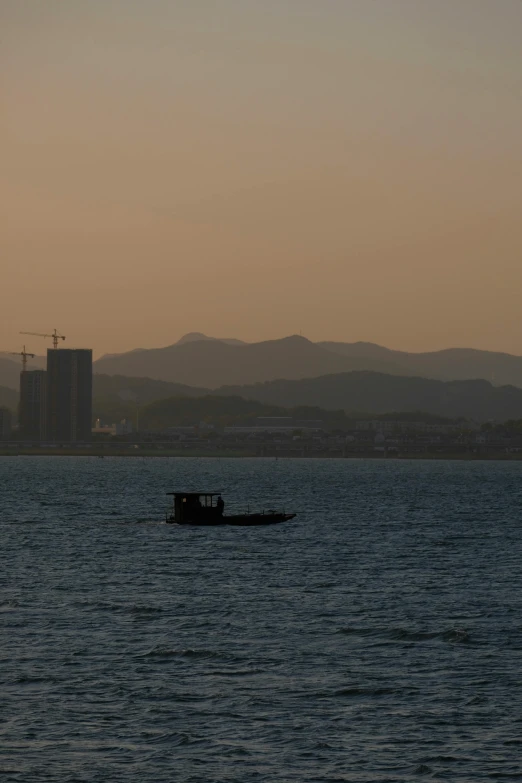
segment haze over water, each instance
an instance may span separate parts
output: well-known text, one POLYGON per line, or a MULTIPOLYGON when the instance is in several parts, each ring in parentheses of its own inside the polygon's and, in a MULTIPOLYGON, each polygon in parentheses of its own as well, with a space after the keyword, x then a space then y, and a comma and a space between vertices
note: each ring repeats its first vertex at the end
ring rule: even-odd
POLYGON ((0 770, 6 783, 127 780, 146 782, 306 782, 439 780, 468 781, 513 779, 522 775, 520 654, 522 595, 519 463, 499 463, 170 459, 0 458, 1 693, 0 770), (173 489, 224 489, 228 508, 281 506, 298 511, 297 521, 271 529, 189 529, 163 524, 164 492, 173 489))

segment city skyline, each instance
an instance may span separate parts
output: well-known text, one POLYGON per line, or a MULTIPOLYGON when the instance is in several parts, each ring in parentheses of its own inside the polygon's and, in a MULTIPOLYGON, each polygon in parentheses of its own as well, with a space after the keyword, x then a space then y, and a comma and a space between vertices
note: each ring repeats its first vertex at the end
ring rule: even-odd
POLYGON ((522 354, 518 293, 522 284, 520 210, 522 92, 519 35, 522 7, 518 0, 397 1, 393 2, 284 0, 148 4, 118 0, 45 4, 40 7, 8 0, 1 7, 4 123, 0 133, 4 175, 0 201, 5 226, 0 242, 6 298, 0 318, 1 347, 17 349, 19 330, 62 328, 71 344, 92 346, 96 355, 170 344, 190 330, 257 341, 302 333, 313 340, 369 341, 401 350, 422 351, 460 346, 522 354))

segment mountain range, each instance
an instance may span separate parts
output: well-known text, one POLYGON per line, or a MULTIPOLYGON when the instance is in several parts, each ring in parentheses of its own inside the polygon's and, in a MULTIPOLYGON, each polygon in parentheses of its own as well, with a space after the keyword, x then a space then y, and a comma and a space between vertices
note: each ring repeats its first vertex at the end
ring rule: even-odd
MULTIPOLYGON (((224 386, 215 391, 143 379, 103 376, 95 376, 94 389, 94 414, 107 421, 116 421, 124 417, 134 420, 137 414, 136 397, 138 395, 141 421, 146 423, 148 414, 153 410, 160 414, 165 427, 179 422, 179 417, 190 412, 195 418, 190 423, 198 423, 200 419, 212 420, 217 413, 216 399, 227 398, 226 409, 229 415, 245 414, 245 402, 251 401, 276 408, 289 409, 303 408, 342 412, 354 418, 371 418, 376 415, 395 412, 399 415, 418 413, 420 420, 427 414, 448 419, 470 419, 481 422, 492 420, 500 422, 510 419, 522 419, 522 389, 511 386, 496 387, 484 380, 446 382, 416 377, 404 377, 365 371, 352 372, 321 376, 313 379, 279 380, 250 385, 224 386), (187 404, 190 397, 195 403, 187 404)), ((324 413, 311 416, 324 419, 324 413)))
POLYGON ((522 389, 512 386, 495 387, 486 380, 442 381, 418 377, 403 377, 364 371, 354 371, 310 379, 292 380, 280 380, 246 386, 223 386, 217 393, 229 396, 239 396, 268 404, 287 407, 316 406, 330 410, 343 410, 360 418, 382 413, 419 411, 447 418, 464 418, 482 422, 490 420, 503 421, 522 418, 522 389))
MULTIPOLYGON (((331 411, 343 411, 357 418, 367 418, 378 414, 395 412, 406 413, 416 412, 449 418, 465 418, 477 421, 522 419, 522 390, 513 386, 496 387, 484 380, 446 382, 416 377, 404 377, 365 371, 353 371, 307 379, 273 381, 247 385, 225 386, 215 390, 170 383, 147 378, 95 375, 93 386, 93 415, 109 423, 125 418, 135 420, 138 410, 145 415, 146 407, 159 403, 163 412, 171 411, 173 423, 186 404, 183 400, 201 398, 209 400, 208 416, 215 412, 215 404, 209 401, 218 397, 237 400, 237 415, 242 411, 242 401, 252 400, 262 404, 282 408, 320 408, 331 411)), ((0 404, 16 410, 19 395, 15 390, 0 386, 0 404)), ((204 418, 205 402, 201 408, 189 408, 204 418)))
POLYGON ((499 386, 508 384, 522 387, 522 357, 502 353, 468 349, 452 348, 434 352, 414 353, 393 350, 371 343, 312 342, 303 337, 296 335, 276 340, 248 344, 236 341, 212 339, 199 334, 191 334, 173 345, 162 348, 135 350, 124 354, 103 357, 95 363, 95 372, 113 375, 144 376, 161 380, 215 389, 223 385, 241 385, 281 379, 296 380, 330 374, 364 370, 402 376, 416 376, 446 381, 455 380, 485 379, 499 386))
POLYGON ((362 342, 353 343, 331 342, 323 342, 317 344, 328 350, 349 358, 361 358, 393 364, 397 371, 391 374, 412 375, 443 380, 463 380, 483 378, 496 385, 505 385, 510 384, 522 387, 522 357, 505 353, 463 348, 450 348, 433 352, 411 353, 389 349, 375 344, 362 342))
MULTIPOLYGON (((250 344, 234 338, 214 338, 195 332, 184 336, 176 343, 162 348, 136 349, 125 353, 104 355, 94 363, 94 371, 99 374, 149 378, 192 386, 216 389, 224 385, 243 385, 280 379, 295 380, 351 371, 370 371, 402 376, 415 376, 447 381, 484 378, 496 386, 507 385, 522 387, 522 357, 504 353, 462 348, 451 348, 435 352, 415 353, 394 350, 368 342, 324 342, 314 343, 298 335, 250 344)), ((0 354, 0 384, 18 390, 20 362, 7 354, 0 354)), ((28 369, 45 366, 45 357, 37 356, 29 362, 28 369)))
MULTIPOLYGON (((99 359, 95 364, 95 372, 111 375, 142 376, 178 383, 215 389, 225 384, 246 384, 282 378, 295 379, 345 371, 355 365, 361 367, 361 361, 348 358, 327 350, 301 337, 295 336, 272 341, 241 345, 233 345, 217 340, 201 340, 184 342, 163 348, 135 351, 115 357, 99 359)), ((382 370, 382 363, 377 360, 377 364, 382 370)))
POLYGON ((477 421, 522 419, 522 390, 513 386, 495 387, 486 380, 456 381, 445 382, 417 377, 404 377, 365 371, 353 371, 309 379, 280 380, 248 385, 224 386, 214 390, 169 383, 142 378, 138 379, 121 376, 94 376, 94 410, 96 415, 112 422, 124 417, 134 419, 138 407, 159 403, 174 412, 179 410, 183 399, 226 397, 237 400, 237 411, 241 410, 240 402, 246 400, 283 408, 320 408, 331 411, 341 411, 362 418, 394 411, 404 413, 418 412, 448 418, 465 418, 477 421))
MULTIPOLYGON (((376 413, 419 410, 448 417, 462 416, 479 420, 522 418, 522 356, 469 349, 451 349, 427 353, 412 353, 396 351, 371 343, 312 342, 300 336, 248 344, 232 338, 221 339, 209 338, 199 333, 191 333, 173 345, 155 349, 139 349, 121 354, 105 355, 94 363, 94 387, 95 415, 103 413, 116 420, 135 411, 137 402, 142 406, 162 399, 198 397, 211 393, 236 396, 282 407, 308 405, 348 411, 366 411, 376 413)), ((0 403, 15 408, 19 381, 20 363, 0 354, 0 385, 4 387, 0 403)), ((41 365, 43 357, 36 357, 34 366, 41 365)))

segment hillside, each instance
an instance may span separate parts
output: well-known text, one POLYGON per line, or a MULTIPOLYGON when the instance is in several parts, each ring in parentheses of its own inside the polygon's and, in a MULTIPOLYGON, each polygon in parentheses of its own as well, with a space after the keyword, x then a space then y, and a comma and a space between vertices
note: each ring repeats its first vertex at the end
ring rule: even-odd
MULTIPOLYGON (((137 379, 121 377, 95 376, 94 414, 112 422, 125 417, 135 418, 136 411, 135 394, 139 395, 140 417, 143 422, 144 408, 148 403, 158 404, 158 408, 166 401, 183 398, 230 397, 282 408, 312 407, 333 411, 343 410, 350 414, 367 411, 369 415, 387 414, 394 411, 426 413, 451 419, 466 418, 478 421, 517 419, 522 418, 522 390, 512 386, 496 387, 484 380, 444 382, 416 377, 405 377, 362 371, 357 371, 291 381, 281 380, 257 384, 223 386, 209 394, 209 390, 166 383, 145 378, 137 379)), ((190 409, 205 420, 206 414, 195 405, 190 409)), ((235 411, 241 413, 243 403, 237 403, 235 411)), ((274 413, 257 415, 279 415, 274 413)))
POLYGON ((93 419, 99 418, 105 423, 113 423, 124 418, 135 421, 138 408, 142 411, 143 407, 158 400, 175 397, 183 397, 190 398, 205 394, 208 390, 193 388, 179 384, 173 384, 148 378, 130 378, 122 376, 93 375, 93 419))
POLYGON ((209 390, 142 377, 109 376, 96 373, 93 377, 93 399, 113 396, 120 399, 137 402, 141 405, 150 403, 160 399, 177 396, 182 397, 194 397, 206 394, 209 390))
POLYGON ((331 352, 346 358, 364 358, 388 362, 401 368, 401 372, 392 374, 401 374, 414 375, 441 380, 465 380, 481 378, 488 380, 496 386, 511 385, 522 387, 522 357, 504 353, 462 348, 450 348, 434 352, 418 353, 411 353, 389 349, 375 344, 362 342, 353 343, 323 342, 318 344, 331 352))
POLYGON ((194 388, 179 384, 173 384, 148 378, 132 378, 121 376, 93 375, 93 419, 99 418, 106 423, 113 423, 124 418, 135 421, 139 405, 141 417, 143 407, 158 400, 175 397, 191 398, 206 394, 207 390, 194 388))
MULTIPOLYGON (((93 380, 93 414, 95 419, 99 417, 110 423, 126 418, 135 418, 137 405, 141 407, 155 401, 173 397, 195 397, 207 394, 208 390, 189 387, 181 384, 173 384, 148 378, 132 378, 117 376, 94 375, 93 380)), ((13 410, 17 410, 19 395, 18 390, 0 386, 0 406, 5 405, 13 410)))
POLYGON ((103 357, 95 363, 95 371, 109 375, 144 376, 171 382, 216 389, 223 385, 242 385, 281 379, 295 380, 351 371, 370 371, 402 376, 417 376, 446 381, 484 379, 496 386, 513 385, 522 388, 522 357, 507 354, 462 348, 452 348, 436 352, 414 353, 393 350, 367 342, 348 343, 336 342, 313 343, 300 336, 249 344, 229 338, 222 340, 191 332, 175 344, 164 348, 135 350, 124 354, 103 357))
POLYGON ((353 426, 353 423, 343 411, 329 411, 307 407, 285 408, 280 406, 268 405, 252 400, 228 396, 206 395, 198 398, 171 398, 154 402, 144 408, 140 414, 140 423, 143 428, 161 430, 169 427, 198 425, 203 421, 219 426, 243 426, 253 424, 257 417, 291 417, 297 421, 321 420, 328 429, 345 429, 353 426))
MULTIPOLYGON (((189 343, 202 341, 219 342, 237 346, 246 345, 244 341, 234 338, 217 338, 211 337, 199 332, 191 332, 182 336, 174 345, 179 346, 189 343)), ((151 349, 136 348, 128 352, 123 353, 103 354, 98 361, 112 360, 119 357, 128 355, 130 353, 135 353, 144 352, 151 349)))
MULTIPOLYGON (((216 389, 223 385, 243 385, 281 379, 295 380, 353 371, 370 371, 402 376, 416 376, 446 381, 484 379, 496 386, 511 385, 522 388, 522 357, 509 354, 463 348, 451 348, 435 352, 415 353, 394 350, 368 342, 328 342, 314 343, 300 336, 249 344, 233 338, 213 338, 197 332, 185 335, 175 344, 163 348, 149 349, 137 349, 121 354, 104 355, 94 363, 94 373, 150 379, 208 389, 216 389)), ((0 384, 18 390, 21 363, 17 359, 6 354, 0 354, 0 384)), ((45 365, 45 357, 36 357, 28 367, 34 369, 45 365)))
POLYGON ((402 369, 391 362, 378 360, 344 357, 315 344, 300 336, 294 336, 276 340, 250 344, 234 345, 216 340, 196 340, 157 349, 133 351, 119 356, 105 357, 95 362, 95 372, 111 375, 142 376, 172 382, 215 389, 225 384, 248 384, 281 378, 296 379, 367 368, 377 371, 402 373, 402 369))
MULTIPOLYGON (((522 418, 522 390, 514 386, 496 387, 484 380, 453 381, 447 382, 418 377, 402 376, 366 371, 338 372, 312 378, 270 381, 262 383, 223 385, 213 391, 214 395, 240 398, 282 408, 308 406, 330 410, 367 411, 374 415, 396 411, 423 411, 430 414, 451 418, 463 417, 479 421, 517 419, 522 418)), ((93 415, 109 423, 125 418, 135 418, 139 406, 141 416, 146 405, 174 398, 200 398, 208 395, 211 389, 141 377, 110 376, 98 374, 93 378, 93 415)), ((18 402, 18 391, 0 384, 0 404, 16 410, 18 402)), ((225 345, 225 350, 236 351, 240 349, 225 345)))
POLYGON ((459 381, 445 382, 417 377, 402 377, 370 372, 351 372, 308 379, 291 381, 281 380, 260 384, 222 387, 218 392, 222 395, 237 395, 270 404, 291 407, 304 405, 349 411, 371 411, 376 414, 399 410, 407 412, 420 410, 433 414, 450 418, 464 417, 478 421, 515 419, 522 418, 522 390, 513 386, 495 387, 486 380, 459 381))

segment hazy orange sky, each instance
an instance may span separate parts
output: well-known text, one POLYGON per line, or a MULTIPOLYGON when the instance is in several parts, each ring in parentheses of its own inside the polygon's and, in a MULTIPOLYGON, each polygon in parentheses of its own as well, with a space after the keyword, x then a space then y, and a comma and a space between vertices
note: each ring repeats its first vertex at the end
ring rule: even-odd
MULTIPOLYGON (((19 348, 19 330, 62 330, 72 345, 93 347, 97 353, 171 344, 188 330, 258 341, 300 332, 311 339, 370 340, 395 348, 425 350, 460 345, 522 353, 522 0, 44 0, 0 0, 1 291, 0 348, 19 348)), ((41 353, 46 345, 36 338, 27 345, 41 353)))

